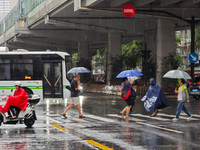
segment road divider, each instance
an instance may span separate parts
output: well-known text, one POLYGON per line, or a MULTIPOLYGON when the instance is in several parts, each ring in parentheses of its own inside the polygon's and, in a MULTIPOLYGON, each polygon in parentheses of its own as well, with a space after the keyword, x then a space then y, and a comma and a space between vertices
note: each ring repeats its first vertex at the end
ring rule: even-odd
POLYGON ((63 131, 69 131, 69 130, 62 127, 56 124, 51 123, 50 125, 51 125, 56 128, 63 131))
POLYGON ((115 150, 113 149, 108 147, 97 142, 93 140, 84 140, 87 142, 101 149, 106 150, 115 150))

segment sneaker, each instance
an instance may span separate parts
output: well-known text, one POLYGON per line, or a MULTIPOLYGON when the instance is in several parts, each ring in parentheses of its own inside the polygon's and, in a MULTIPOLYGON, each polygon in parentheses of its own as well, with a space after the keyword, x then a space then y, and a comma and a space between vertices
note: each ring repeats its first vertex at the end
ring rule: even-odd
POLYGON ((192 117, 192 115, 188 118, 186 119, 189 121, 190 121, 192 117))
POLYGON ((178 121, 180 119, 176 118, 173 118, 172 121, 178 121))
POLYGON ((130 111, 129 114, 134 114, 134 112, 132 111, 130 111))
POLYGON ((66 119, 67 118, 66 114, 62 113, 61 115, 66 119))

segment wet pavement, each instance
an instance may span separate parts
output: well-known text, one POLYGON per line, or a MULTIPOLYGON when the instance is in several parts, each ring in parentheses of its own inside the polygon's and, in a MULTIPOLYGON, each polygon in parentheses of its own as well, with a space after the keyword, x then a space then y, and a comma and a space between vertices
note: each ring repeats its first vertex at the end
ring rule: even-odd
POLYGON ((144 110, 143 103, 140 101, 141 97, 137 97, 136 103, 133 110, 136 113, 131 116, 130 120, 126 120, 119 115, 119 113, 127 104, 119 98, 119 96, 100 93, 84 93, 83 96, 80 96, 83 114, 87 117, 83 119, 79 119, 76 107, 72 108, 67 114, 68 118, 64 119, 60 115, 68 105, 68 101, 51 101, 53 100, 41 101, 36 107, 36 112, 38 119, 35 123, 32 128, 26 128, 24 124, 18 124, 14 125, 2 124, 0 128, 0 150, 10 150, 14 149, 27 150, 43 149, 48 150, 84 150, 103 149, 107 150, 111 149, 120 150, 141 150, 145 149, 156 150, 195 150, 200 149, 200 101, 193 100, 185 105, 193 116, 192 120, 187 122, 187 117, 182 111, 180 120, 176 122, 171 121, 175 116, 177 104, 179 103, 174 99, 168 99, 170 107, 160 110, 157 117, 152 118, 149 113, 144 110))

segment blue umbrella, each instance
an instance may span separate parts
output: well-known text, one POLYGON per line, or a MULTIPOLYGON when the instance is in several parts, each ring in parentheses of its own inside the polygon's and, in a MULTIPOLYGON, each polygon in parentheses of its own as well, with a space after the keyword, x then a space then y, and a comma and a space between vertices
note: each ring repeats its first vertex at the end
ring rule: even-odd
POLYGON ((142 76, 143 74, 136 70, 127 70, 120 72, 117 76, 116 78, 120 78, 131 77, 138 76, 142 76))
POLYGON ((90 73, 91 71, 84 67, 75 67, 71 69, 67 72, 68 74, 71 73, 77 74, 82 73, 90 73))

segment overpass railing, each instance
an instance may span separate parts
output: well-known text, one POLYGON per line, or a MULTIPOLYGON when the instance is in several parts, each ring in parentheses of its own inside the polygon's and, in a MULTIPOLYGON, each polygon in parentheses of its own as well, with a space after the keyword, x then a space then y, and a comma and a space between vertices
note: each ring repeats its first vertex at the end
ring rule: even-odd
POLYGON ((5 32, 9 30, 12 26, 14 26, 17 20, 22 19, 24 18, 21 16, 27 16, 28 12, 29 13, 44 1, 46 0, 31 0, 21 1, 23 0, 19 1, 13 9, 4 17, 0 23, 0 36, 5 32), (21 4, 23 5, 20 5, 21 4))
POLYGON ((25 3, 24 15, 26 15, 34 9, 40 4, 44 1, 46 0, 27 0, 25 3))

